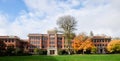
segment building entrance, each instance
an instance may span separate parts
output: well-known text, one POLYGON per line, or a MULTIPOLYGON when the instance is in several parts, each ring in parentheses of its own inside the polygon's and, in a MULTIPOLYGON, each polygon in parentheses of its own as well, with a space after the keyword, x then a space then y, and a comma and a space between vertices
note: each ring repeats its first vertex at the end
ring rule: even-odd
POLYGON ((55 50, 50 50, 50 55, 54 55, 55 54, 55 50))

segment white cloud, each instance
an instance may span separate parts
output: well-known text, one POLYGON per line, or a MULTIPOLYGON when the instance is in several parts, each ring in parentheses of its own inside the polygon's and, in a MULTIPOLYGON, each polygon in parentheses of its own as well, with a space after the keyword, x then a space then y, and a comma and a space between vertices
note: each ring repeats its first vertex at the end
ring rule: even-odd
POLYGON ((112 36, 120 36, 119 30, 120 31, 119 27, 120 19, 120 14, 119 10, 120 6, 119 2, 120 2, 119 0, 33 0, 24 0, 25 3, 28 8, 28 12, 25 11, 21 11, 19 16, 17 16, 13 23, 7 21, 7 16, 3 15, 3 18, 1 14, 0 17, 0 26, 3 27, 4 25, 4 28, 0 28, 0 33, 4 34, 13 35, 11 34, 17 35, 23 38, 26 38, 29 33, 46 33, 47 31, 48 30, 52 28, 57 27, 56 22, 57 18, 63 15, 71 15, 75 17, 78 23, 77 27, 78 31, 77 29, 76 33, 84 32, 88 32, 88 34, 91 30, 96 34, 106 34, 112 36), (10 27, 9 25, 8 28, 5 24, 8 22, 9 22, 10 27), (5 31, 8 30, 10 31, 5 31))
POLYGON ((7 28, 10 27, 5 25, 8 25, 8 21, 6 20, 8 20, 8 16, 6 14, 2 13, 0 13, 0 35, 5 35, 7 32, 7 28))

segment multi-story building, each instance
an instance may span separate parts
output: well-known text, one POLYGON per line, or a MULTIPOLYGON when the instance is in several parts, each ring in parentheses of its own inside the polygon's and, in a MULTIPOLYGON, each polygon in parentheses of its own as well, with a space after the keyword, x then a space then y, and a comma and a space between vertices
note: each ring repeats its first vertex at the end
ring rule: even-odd
POLYGON ((19 37, 15 36, 0 36, 0 41, 2 41, 5 45, 5 49, 9 48, 7 47, 19 48, 23 50, 27 49, 26 50, 29 48, 28 47, 28 42, 24 40, 21 40, 19 37))
POLYGON ((50 55, 50 54, 53 55, 51 54, 57 55, 57 50, 60 49, 64 49, 64 38, 63 34, 57 34, 56 30, 49 30, 47 34, 30 34, 28 35, 29 39, 30 47, 29 49, 32 54, 35 48, 43 49, 46 49, 47 50, 47 54, 50 55))
MULTIPOLYGON (((6 50, 7 48, 7 47, 12 45, 14 48, 19 48, 23 50, 25 51, 23 52, 28 52, 29 49, 29 53, 34 53, 34 49, 36 48, 40 49, 44 49, 47 50, 47 54, 50 55, 57 55, 58 48, 59 49, 66 49, 65 44, 65 36, 64 38, 63 34, 59 34, 55 31, 57 30, 49 30, 47 34, 30 34, 28 35, 29 39, 27 40, 20 39, 19 37, 15 36, 0 36, 0 43, 4 43, 6 45, 5 48, 6 50)), ((111 37, 101 36, 93 36, 92 39, 92 41, 97 48, 97 53, 107 53, 106 46, 107 48, 107 44, 111 41, 111 37)))
POLYGON ((97 48, 97 53, 107 53, 107 52, 106 48, 108 43, 111 41, 111 37, 105 36, 94 36, 93 35, 92 40, 94 44, 97 48))
POLYGON ((20 48, 21 44, 20 43, 20 38, 16 36, 0 36, 0 41, 3 41, 6 46, 6 48, 9 46, 13 46, 15 48, 20 48))

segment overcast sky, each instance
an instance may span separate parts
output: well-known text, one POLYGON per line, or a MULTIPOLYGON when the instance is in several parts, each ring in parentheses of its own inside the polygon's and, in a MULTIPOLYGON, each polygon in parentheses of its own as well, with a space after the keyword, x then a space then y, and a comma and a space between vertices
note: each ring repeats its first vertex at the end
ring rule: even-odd
POLYGON ((74 16, 77 21, 77 27, 76 34, 78 34, 82 32, 85 32, 89 34, 90 31, 93 31, 95 35, 105 34, 109 36, 116 37, 120 37, 120 0, 0 0, 0 35, 14 35, 18 36, 22 38, 27 38, 27 35, 30 33, 47 33, 47 30, 51 29, 55 27, 59 27, 56 24, 57 19, 61 16, 68 15, 74 16))

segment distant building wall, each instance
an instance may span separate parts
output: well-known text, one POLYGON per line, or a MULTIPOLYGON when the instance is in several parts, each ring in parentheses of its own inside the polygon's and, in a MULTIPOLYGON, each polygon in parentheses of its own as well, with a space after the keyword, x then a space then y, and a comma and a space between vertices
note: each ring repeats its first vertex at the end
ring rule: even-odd
POLYGON ((106 48, 108 44, 111 40, 111 37, 107 37, 99 36, 93 36, 92 39, 92 41, 97 48, 97 53, 107 53, 107 52, 106 48))
POLYGON ((15 48, 19 48, 23 50, 26 49, 27 51, 28 47, 28 41, 27 43, 28 40, 25 41, 20 39, 19 37, 15 36, 0 36, 0 41, 4 42, 5 46, 6 45, 5 49, 7 49, 8 46, 13 46, 15 48), (27 47, 22 47, 25 46, 27 47))

